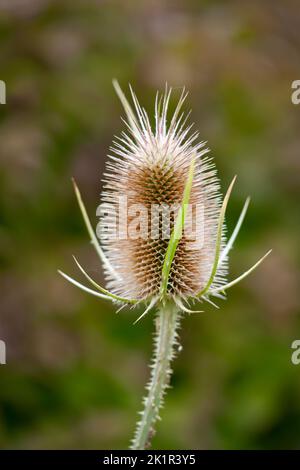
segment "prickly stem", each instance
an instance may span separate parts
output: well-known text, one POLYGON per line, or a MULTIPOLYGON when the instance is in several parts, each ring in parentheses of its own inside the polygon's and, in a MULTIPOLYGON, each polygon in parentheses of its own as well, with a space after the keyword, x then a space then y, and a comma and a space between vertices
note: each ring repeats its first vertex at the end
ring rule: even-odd
POLYGON ((165 393, 169 383, 172 371, 170 365, 172 360, 175 356, 175 346, 178 344, 177 339, 178 338, 177 331, 179 326, 180 314, 175 304, 169 303, 159 309, 156 320, 157 324, 154 342, 154 357, 151 366, 151 376, 150 381, 147 387, 148 394, 144 399, 144 409, 141 414, 141 418, 138 423, 134 438, 130 449, 141 450, 149 447, 154 433, 154 427, 155 423, 159 417, 159 411, 162 407, 165 393))

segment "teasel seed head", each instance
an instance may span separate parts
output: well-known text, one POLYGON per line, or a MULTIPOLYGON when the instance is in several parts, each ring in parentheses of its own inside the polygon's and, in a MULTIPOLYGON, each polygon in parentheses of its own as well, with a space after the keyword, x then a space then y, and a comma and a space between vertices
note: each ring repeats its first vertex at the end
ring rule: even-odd
MULTIPOLYGON (((166 295, 175 299, 194 297, 203 290, 209 279, 214 260, 219 216, 221 204, 220 187, 213 159, 207 156, 208 150, 203 142, 198 142, 198 132, 191 133, 191 126, 186 125, 186 117, 181 109, 187 95, 183 90, 173 114, 168 121, 168 106, 172 90, 167 88, 162 96, 157 95, 155 105, 155 121, 152 127, 149 116, 141 106, 132 90, 131 94, 134 106, 133 112, 120 89, 115 82, 116 89, 125 107, 127 114, 127 133, 123 132, 114 142, 104 176, 104 187, 101 200, 111 207, 113 213, 118 213, 120 199, 126 198, 128 206, 141 205, 147 209, 147 220, 151 221, 151 208, 156 205, 160 207, 180 207, 191 164, 194 160, 195 165, 189 201, 189 205, 194 214, 197 207, 201 208, 202 220, 201 233, 187 233, 186 227, 177 247, 172 263, 167 284, 166 295), (197 247, 197 239, 202 241, 197 247)), ((143 300, 159 295, 162 281, 162 269, 169 241, 165 236, 162 221, 158 238, 152 239, 149 226, 146 237, 119 239, 110 235, 107 220, 115 220, 109 211, 105 219, 109 235, 101 243, 106 256, 119 275, 119 280, 112 276, 109 270, 106 271, 109 290, 121 296, 143 300)), ((225 258, 217 270, 211 288, 220 288, 226 281, 227 263, 225 258)), ((222 249, 225 245, 225 224, 222 228, 222 249)), ((171 233, 174 228, 176 213, 170 221, 171 233)), ((128 217, 128 224, 132 223, 133 217, 128 217)), ((116 230, 112 225, 111 230, 116 230)))
POLYGON ((198 132, 191 133, 191 126, 186 125, 187 118, 181 110, 187 94, 183 90, 172 117, 168 118, 168 107, 172 90, 167 87, 161 97, 157 94, 155 104, 155 123, 151 125, 149 116, 139 103, 130 87, 134 111, 116 81, 113 81, 116 91, 125 109, 127 131, 115 140, 106 166, 101 208, 106 207, 100 223, 100 235, 104 224, 105 230, 100 244, 91 224, 77 186, 74 181, 75 194, 92 243, 104 266, 108 290, 102 287, 90 277, 75 258, 77 266, 94 289, 89 288, 59 270, 61 275, 74 285, 91 294, 125 306, 146 303, 146 309, 137 321, 150 311, 155 304, 159 303, 156 321, 155 349, 147 395, 131 446, 132 449, 145 449, 150 443, 171 373, 170 365, 175 353, 180 311, 193 312, 188 308, 189 302, 205 300, 212 303, 210 296, 223 297, 226 291, 251 273, 264 259, 270 251, 249 269, 233 281, 226 282, 228 256, 242 225, 249 203, 247 199, 235 228, 226 245, 225 242, 225 213, 235 179, 234 178, 222 200, 214 162, 207 156, 208 150, 203 142, 198 142, 198 132), (135 237, 129 233, 132 224, 141 228, 143 218, 136 219, 136 214, 130 212, 130 207, 142 209, 147 222, 146 229, 135 231, 135 237), (154 217, 158 229, 154 237, 152 231, 152 207, 164 209, 154 217), (202 217, 200 226, 193 224, 194 208, 197 216, 197 208, 201 209, 202 217), (125 215, 125 225, 116 235, 116 229, 125 215), (126 201, 126 208, 120 207, 120 201, 126 201), (167 227, 163 224, 167 216, 168 222, 167 227), (186 205, 191 208, 189 214, 186 205))
POLYGON ((158 302, 174 301, 182 311, 191 312, 188 305, 198 300, 213 303, 210 297, 224 298, 226 291, 254 271, 271 251, 271 249, 250 268, 234 280, 227 282, 228 264, 228 255, 233 246, 246 214, 250 199, 246 200, 235 228, 226 244, 225 213, 235 179, 234 178, 222 200, 215 166, 205 142, 199 140, 199 132, 192 132, 192 125, 187 125, 189 114, 185 115, 181 110, 187 95, 184 88, 173 113, 170 117, 168 110, 172 89, 167 87, 162 95, 156 94, 153 126, 147 113, 130 87, 133 108, 129 103, 116 80, 113 84, 126 112, 126 130, 114 140, 104 174, 101 202, 106 212, 100 223, 100 234, 105 225, 105 234, 100 243, 93 229, 76 183, 73 180, 76 197, 91 240, 103 264, 107 283, 107 290, 91 278, 75 258, 77 266, 94 289, 89 288, 59 270, 61 275, 75 286, 95 296, 121 304, 135 306, 144 301, 147 307, 141 318, 158 302), (142 207, 147 221, 146 230, 133 237, 129 234, 131 225, 138 224, 135 213, 129 213, 132 207, 142 207), (202 215, 200 226, 194 224, 195 211, 199 208, 202 215), (125 225, 116 237, 116 231, 125 215, 125 225), (152 224, 155 220, 158 228, 156 236, 152 237, 152 224), (125 209, 120 208, 120 201, 126 201, 125 209), (169 223, 164 225, 166 210, 169 223), (159 210, 153 218, 153 207, 159 210), (187 204, 191 210, 187 211, 187 204))

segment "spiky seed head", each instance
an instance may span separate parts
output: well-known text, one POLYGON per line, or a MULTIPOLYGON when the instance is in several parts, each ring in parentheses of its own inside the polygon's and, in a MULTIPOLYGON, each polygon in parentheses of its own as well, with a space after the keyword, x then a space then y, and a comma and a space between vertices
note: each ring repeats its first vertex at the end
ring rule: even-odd
MULTIPOLYGON (((110 271, 106 271, 108 286, 116 295, 143 300, 159 295, 162 279, 162 269, 169 241, 165 234, 162 220, 159 221, 159 237, 152 238, 150 224, 146 236, 130 237, 127 232, 125 237, 110 236, 110 220, 115 222, 114 216, 118 213, 118 223, 125 214, 120 214, 120 200, 126 199, 128 209, 134 205, 141 205, 146 208, 149 221, 153 206, 168 207, 177 207, 181 204, 186 181, 191 162, 195 158, 195 169, 189 203, 192 208, 201 207, 203 212, 201 233, 188 236, 185 231, 180 240, 171 266, 166 295, 177 298, 195 297, 205 286, 210 276, 215 254, 218 220, 221 203, 219 183, 213 161, 207 156, 208 150, 205 146, 205 142, 198 142, 198 132, 191 133, 191 126, 186 126, 187 117, 180 111, 187 95, 183 90, 173 114, 168 121, 168 106, 172 90, 167 88, 162 96, 156 95, 153 127, 150 122, 149 116, 141 106, 132 90, 131 94, 135 112, 130 106, 117 84, 116 89, 124 105, 127 116, 126 126, 128 132, 123 132, 113 143, 106 167, 102 197, 102 202, 109 208, 105 218, 107 229, 107 236, 101 241, 104 251, 118 278, 112 276, 110 271), (200 245, 194 244, 198 236, 202 240, 200 245)), ((212 287, 217 288, 224 283, 227 272, 226 258, 218 268, 212 287)), ((171 216, 170 223, 171 232, 174 225, 176 212, 171 216)), ((134 217, 127 216, 126 232, 134 217)), ((222 237, 224 245, 224 227, 222 237)))

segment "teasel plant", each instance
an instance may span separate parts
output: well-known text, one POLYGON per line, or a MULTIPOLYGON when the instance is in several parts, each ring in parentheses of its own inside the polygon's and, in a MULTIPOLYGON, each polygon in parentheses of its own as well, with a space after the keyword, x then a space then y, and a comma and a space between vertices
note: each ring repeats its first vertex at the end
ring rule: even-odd
POLYGON ((112 302, 120 309, 127 307, 134 308, 144 306, 143 313, 136 319, 135 324, 151 312, 155 312, 154 351, 149 382, 146 388, 147 392, 130 449, 145 449, 150 447, 156 424, 171 377, 171 363, 179 347, 178 332, 181 316, 199 311, 193 305, 209 303, 218 308, 215 302, 225 299, 227 291, 254 271, 269 254, 271 249, 249 269, 235 279, 228 281, 228 257, 244 220, 250 199, 246 200, 231 236, 226 239, 225 214, 236 176, 232 181, 223 199, 215 166, 204 141, 199 141, 199 132, 192 132, 192 125, 187 125, 188 115, 181 111, 188 93, 183 89, 173 113, 170 117, 168 110, 172 89, 167 87, 162 94, 156 94, 153 124, 130 86, 132 106, 115 79, 112 84, 126 112, 126 130, 114 140, 104 176, 102 202, 112 209, 117 208, 119 197, 126 197, 130 204, 142 204, 150 212, 153 204, 176 208, 170 223, 170 236, 166 238, 161 220, 159 221, 159 237, 110 237, 110 213, 106 218, 108 235, 100 242, 94 231, 83 202, 79 189, 73 179, 76 197, 91 241, 103 265, 107 287, 102 287, 90 276, 74 256, 75 263, 90 285, 90 288, 61 271, 58 272, 73 285, 92 295, 112 302), (190 237, 186 233, 189 218, 188 207, 197 205, 203 207, 203 219, 201 241, 197 246, 197 233, 190 237))

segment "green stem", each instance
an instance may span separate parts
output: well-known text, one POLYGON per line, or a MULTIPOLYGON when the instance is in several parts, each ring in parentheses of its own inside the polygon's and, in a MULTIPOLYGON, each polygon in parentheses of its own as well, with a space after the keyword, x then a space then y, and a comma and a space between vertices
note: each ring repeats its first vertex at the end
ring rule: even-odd
POLYGON ((177 330, 179 322, 179 317, 178 308, 173 304, 167 304, 158 311, 157 322, 157 328, 154 342, 155 346, 154 357, 151 367, 151 378, 147 387, 148 393, 144 400, 144 409, 141 415, 141 420, 138 422, 136 432, 132 444, 131 449, 137 450, 141 450, 149 447, 151 439, 154 433, 154 425, 159 416, 159 410, 163 403, 163 398, 167 387, 169 383, 172 370, 170 366, 171 361, 174 357, 174 347, 177 343, 177 330))

